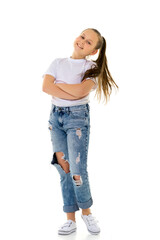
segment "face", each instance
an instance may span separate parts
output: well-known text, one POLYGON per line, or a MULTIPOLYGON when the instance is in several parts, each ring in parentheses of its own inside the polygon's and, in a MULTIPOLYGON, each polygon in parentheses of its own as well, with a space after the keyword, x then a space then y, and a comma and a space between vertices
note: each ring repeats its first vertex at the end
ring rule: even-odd
POLYGON ((84 58, 89 55, 95 55, 98 50, 95 49, 96 46, 98 41, 98 37, 97 33, 90 29, 88 29, 81 33, 80 36, 77 37, 74 42, 74 53, 78 56, 84 58))

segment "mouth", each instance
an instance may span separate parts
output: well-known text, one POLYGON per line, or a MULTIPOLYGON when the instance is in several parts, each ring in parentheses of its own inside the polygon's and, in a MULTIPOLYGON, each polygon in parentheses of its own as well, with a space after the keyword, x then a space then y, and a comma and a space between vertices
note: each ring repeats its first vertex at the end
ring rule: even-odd
POLYGON ((83 49, 77 42, 76 46, 77 44, 78 48, 83 49))

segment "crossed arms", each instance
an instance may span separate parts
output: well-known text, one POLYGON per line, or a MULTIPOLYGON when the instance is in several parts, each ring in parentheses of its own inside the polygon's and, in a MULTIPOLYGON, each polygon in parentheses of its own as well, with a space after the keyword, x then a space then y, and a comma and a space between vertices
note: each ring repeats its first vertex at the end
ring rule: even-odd
POLYGON ((79 84, 66 84, 62 83, 54 84, 55 78, 52 76, 48 74, 47 73, 44 77, 42 88, 42 91, 50 95, 60 98, 64 99, 73 100, 80 99, 88 95, 95 83, 91 80, 84 80, 79 84))

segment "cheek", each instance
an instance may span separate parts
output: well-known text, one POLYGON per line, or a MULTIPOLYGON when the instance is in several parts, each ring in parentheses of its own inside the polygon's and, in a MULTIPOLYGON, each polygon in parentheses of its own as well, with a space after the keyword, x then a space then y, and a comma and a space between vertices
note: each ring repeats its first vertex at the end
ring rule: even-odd
POLYGON ((91 52, 92 50, 92 49, 87 43, 85 47, 85 48, 87 52, 91 52))
POLYGON ((73 46, 75 46, 77 41, 76 38, 73 43, 73 46))
POLYGON ((76 42, 81 40, 80 36, 79 38, 78 36, 75 40, 76 42))
POLYGON ((80 38, 78 36, 75 40, 73 45, 76 46, 77 43, 80 42, 80 38))

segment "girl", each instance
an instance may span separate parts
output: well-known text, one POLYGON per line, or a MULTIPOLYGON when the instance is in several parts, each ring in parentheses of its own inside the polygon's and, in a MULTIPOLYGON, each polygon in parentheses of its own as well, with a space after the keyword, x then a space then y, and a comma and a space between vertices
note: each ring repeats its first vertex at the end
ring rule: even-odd
POLYGON ((67 215, 67 222, 60 227, 58 233, 66 235, 76 231, 76 227, 75 212, 81 208, 83 212, 81 216, 85 223, 89 232, 92 234, 97 234, 100 232, 100 228, 92 215, 90 207, 94 203, 91 194, 87 169, 87 159, 89 143, 90 127, 90 116, 89 95, 90 91, 98 90, 96 92, 100 101, 101 97, 102 89, 107 103, 107 101, 110 96, 113 87, 118 88, 111 75, 108 69, 107 60, 105 53, 106 49, 106 41, 96 29, 88 28, 81 33, 75 40, 73 45, 74 49, 71 57, 67 58, 58 58, 53 61, 43 76, 44 77, 42 89, 45 93, 52 95, 52 99, 50 117, 48 121, 53 149, 53 158, 51 162, 56 168, 60 175, 60 179, 63 201, 63 210, 67 215), (96 54, 99 49, 99 54, 96 61, 87 60, 85 57, 96 54))

